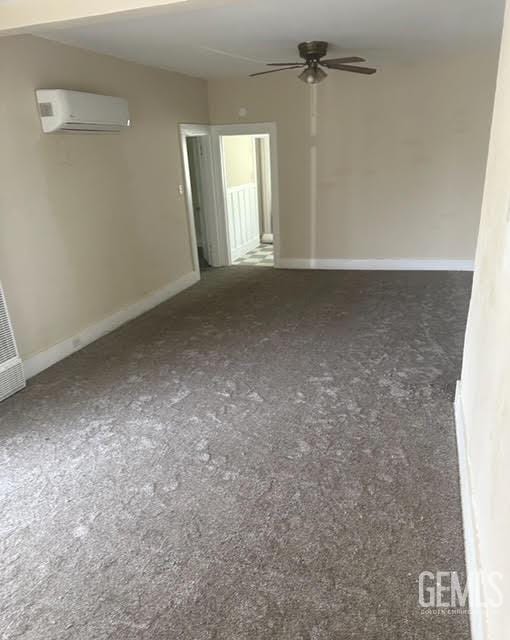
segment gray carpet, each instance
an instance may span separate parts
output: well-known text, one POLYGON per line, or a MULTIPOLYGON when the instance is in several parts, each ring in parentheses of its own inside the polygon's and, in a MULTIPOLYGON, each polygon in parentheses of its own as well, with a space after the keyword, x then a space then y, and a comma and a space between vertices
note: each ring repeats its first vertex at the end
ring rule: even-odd
POLYGON ((422 570, 463 570, 463 546, 452 406, 452 387, 457 377, 471 280, 468 274, 286 271, 245 267, 206 271, 200 284, 34 378, 27 389, 0 405, 1 487, 1 534, 0 638, 31 640, 417 640, 468 640, 468 616, 424 616, 418 606, 417 577, 422 570))

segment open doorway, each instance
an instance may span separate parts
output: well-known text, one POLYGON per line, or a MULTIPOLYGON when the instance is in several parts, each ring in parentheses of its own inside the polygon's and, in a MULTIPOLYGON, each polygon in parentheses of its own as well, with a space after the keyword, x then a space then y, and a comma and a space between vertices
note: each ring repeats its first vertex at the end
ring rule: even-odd
POLYGON ((279 267, 280 252, 278 174, 276 126, 273 122, 272 123, 217 125, 212 127, 212 139, 213 161, 215 172, 215 183, 218 195, 218 209, 225 240, 225 264, 232 265, 248 264, 279 267), (244 161, 239 159, 239 153, 244 153, 244 161), (246 157, 251 157, 246 168, 246 157), (232 147, 239 147, 232 152, 232 147))
POLYGON ((270 144, 269 134, 220 135, 222 158, 224 192, 225 198, 230 258, 233 265, 267 266, 274 267, 271 198, 270 144))
POLYGON ((276 144, 276 127, 273 122, 259 124, 223 125, 216 126, 184 124, 180 125, 181 147, 183 163, 184 184, 182 192, 186 199, 194 271, 221 266, 246 264, 277 267, 279 263, 279 221, 276 144))

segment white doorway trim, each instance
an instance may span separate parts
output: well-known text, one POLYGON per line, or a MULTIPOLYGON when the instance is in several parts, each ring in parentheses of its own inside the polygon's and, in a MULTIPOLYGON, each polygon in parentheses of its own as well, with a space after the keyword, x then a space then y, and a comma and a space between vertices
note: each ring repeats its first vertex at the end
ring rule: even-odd
POLYGON ((270 148, 271 198, 271 205, 273 228, 274 267, 278 267, 280 262, 280 235, 279 212, 278 170, 277 147, 277 131, 275 122, 266 123, 251 123, 220 125, 211 126, 213 178, 215 185, 214 190, 218 195, 216 202, 217 228, 220 236, 218 246, 220 253, 220 259, 224 265, 232 264, 227 217, 226 185, 224 179, 224 161, 222 152, 221 137, 231 135, 268 135, 270 148))

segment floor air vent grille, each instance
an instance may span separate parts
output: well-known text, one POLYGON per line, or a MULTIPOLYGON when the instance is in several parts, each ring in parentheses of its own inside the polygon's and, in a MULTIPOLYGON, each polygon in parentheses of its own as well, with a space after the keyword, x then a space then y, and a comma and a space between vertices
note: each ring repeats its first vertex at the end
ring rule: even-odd
POLYGON ((0 282, 0 401, 25 387, 25 380, 22 363, 18 353, 16 344, 12 328, 2 287, 0 282))

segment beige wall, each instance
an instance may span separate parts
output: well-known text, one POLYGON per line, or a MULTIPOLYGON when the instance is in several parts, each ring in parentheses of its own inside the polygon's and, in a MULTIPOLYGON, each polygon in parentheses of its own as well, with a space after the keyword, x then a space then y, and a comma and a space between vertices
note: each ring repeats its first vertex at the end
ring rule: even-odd
POLYGON ((318 88, 318 168, 317 255, 326 258, 435 258, 472 259, 474 255, 484 178, 497 59, 496 52, 481 51, 475 55, 447 56, 413 63, 381 65, 380 73, 368 78, 347 74, 331 77, 318 88))
POLYGON ((223 142, 223 147, 225 174, 225 180, 227 187, 233 187, 256 182, 256 171, 254 145, 254 140, 252 136, 225 136, 222 138, 223 142))
POLYGON ((214 80, 209 82, 210 115, 213 123, 236 122, 241 106, 248 110, 247 121, 276 121, 278 129, 282 256, 288 258, 414 258, 473 259, 476 241, 498 52, 494 49, 404 64, 385 62, 376 76, 366 77, 331 71, 327 80, 316 87, 316 122, 312 115, 312 90, 298 80, 294 71, 253 79, 214 80), (311 168, 311 146, 316 147, 317 169, 311 168), (315 186, 317 197, 310 197, 310 189, 315 186), (317 137, 311 135, 316 125, 317 137))
POLYGON ((504 576, 504 607, 488 610, 489 636, 492 640, 507 640, 510 626, 510 555, 508 539, 510 528, 510 297, 510 18, 510 5, 507 4, 506 23, 503 39, 480 230, 476 261, 476 270, 467 331, 461 389, 470 464, 474 509, 478 527, 481 565, 485 572, 501 572, 504 576))
POLYGON ((21 353, 25 358, 75 334, 126 305, 192 271, 192 264, 184 199, 177 192, 182 179, 177 122, 208 122, 206 86, 203 81, 149 68, 28 36, 0 37, 0 84, 3 93, 0 102, 0 277, 4 285, 21 353), (134 126, 121 134, 42 134, 34 97, 34 89, 62 87, 126 97, 134 126))

